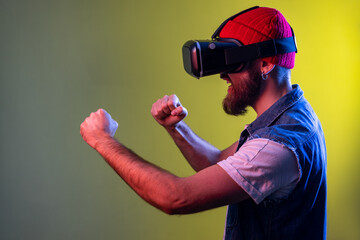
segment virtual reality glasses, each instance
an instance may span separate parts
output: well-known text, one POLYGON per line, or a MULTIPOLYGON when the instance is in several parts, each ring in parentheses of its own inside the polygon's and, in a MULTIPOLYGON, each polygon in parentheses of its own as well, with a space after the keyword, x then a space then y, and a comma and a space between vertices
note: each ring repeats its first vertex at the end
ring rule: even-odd
POLYGON ((221 24, 212 36, 212 40, 191 40, 186 42, 182 47, 183 63, 185 71, 192 76, 198 78, 210 75, 222 73, 231 73, 241 71, 246 62, 260 58, 263 58, 291 52, 297 52, 297 48, 294 34, 293 32, 291 37, 280 39, 273 39, 248 45, 244 45, 239 41, 235 39, 223 38, 218 37, 220 32, 227 22, 248 11, 250 11, 259 7, 253 7, 237 14, 229 18, 221 24))

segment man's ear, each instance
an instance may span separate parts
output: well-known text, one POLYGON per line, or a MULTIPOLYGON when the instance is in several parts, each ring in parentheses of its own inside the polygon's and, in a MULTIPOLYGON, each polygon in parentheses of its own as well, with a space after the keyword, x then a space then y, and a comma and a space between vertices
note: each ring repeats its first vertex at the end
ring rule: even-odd
POLYGON ((275 67, 277 65, 264 61, 262 61, 261 66, 261 71, 264 75, 268 75, 275 67))

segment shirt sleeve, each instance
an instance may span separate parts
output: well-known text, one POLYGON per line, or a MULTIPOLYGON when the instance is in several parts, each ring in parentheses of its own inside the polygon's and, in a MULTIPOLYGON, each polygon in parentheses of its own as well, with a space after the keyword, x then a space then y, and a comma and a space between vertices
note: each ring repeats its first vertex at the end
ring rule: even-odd
POLYGON ((270 196, 274 198, 284 198, 294 189, 300 177, 300 170, 297 159, 292 151, 286 146, 271 140, 262 138, 247 141, 235 154, 222 161, 218 162, 218 165, 223 168, 234 181, 258 204, 263 200, 270 196))

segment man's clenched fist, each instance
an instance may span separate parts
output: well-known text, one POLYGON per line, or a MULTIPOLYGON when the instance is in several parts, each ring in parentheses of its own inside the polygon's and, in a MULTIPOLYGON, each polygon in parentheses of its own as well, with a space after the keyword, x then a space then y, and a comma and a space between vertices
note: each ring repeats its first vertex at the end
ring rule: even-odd
POLYGON ((151 111, 152 115, 157 122, 166 128, 170 128, 174 127, 183 119, 187 116, 187 111, 181 104, 177 96, 176 95, 172 95, 168 96, 166 95, 162 98, 157 100, 152 106, 152 107, 151 111))
POLYGON ((103 109, 99 109, 99 110, 94 113, 94 112, 91 113, 89 117, 87 117, 80 127, 80 132, 84 140, 92 147, 96 149, 96 146, 99 140, 100 142, 102 137, 113 137, 117 129, 118 125, 116 121, 112 119, 109 113, 108 113, 103 109))

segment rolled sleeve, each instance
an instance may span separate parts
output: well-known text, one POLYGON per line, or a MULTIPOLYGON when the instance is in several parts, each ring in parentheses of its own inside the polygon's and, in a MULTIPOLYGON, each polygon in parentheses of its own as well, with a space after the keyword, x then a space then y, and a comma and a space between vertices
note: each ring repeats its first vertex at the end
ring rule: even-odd
POLYGON ((260 138, 247 141, 234 155, 218 163, 239 186, 244 189, 251 198, 258 204, 267 197, 271 195, 277 198, 286 197, 294 188, 300 176, 298 162, 293 152, 285 146, 279 143, 270 140, 268 139, 260 138))

